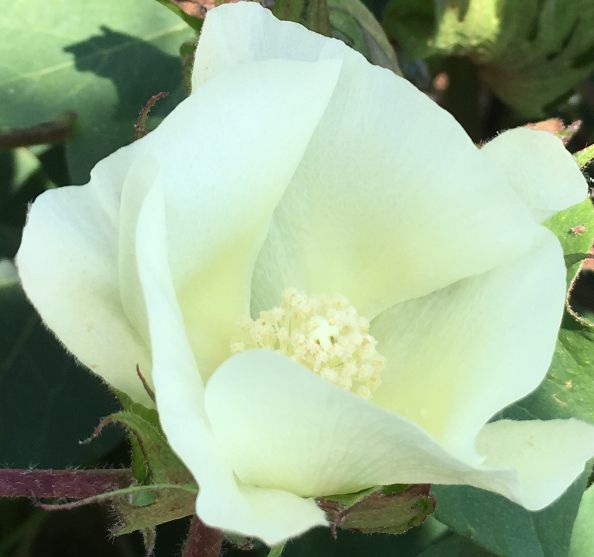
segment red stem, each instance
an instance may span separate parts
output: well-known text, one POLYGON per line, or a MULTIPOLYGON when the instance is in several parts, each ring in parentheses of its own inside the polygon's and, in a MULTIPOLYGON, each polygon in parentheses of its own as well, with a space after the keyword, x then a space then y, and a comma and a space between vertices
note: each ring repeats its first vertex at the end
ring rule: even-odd
POLYGON ((58 498, 81 499, 91 497, 110 491, 127 487, 133 483, 133 478, 129 469, 84 470, 49 470, 27 469, 0 469, 0 497, 58 498))
POLYGON ((208 527, 195 516, 191 521, 187 536, 182 552, 182 557, 219 557, 223 539, 223 535, 221 531, 208 527))

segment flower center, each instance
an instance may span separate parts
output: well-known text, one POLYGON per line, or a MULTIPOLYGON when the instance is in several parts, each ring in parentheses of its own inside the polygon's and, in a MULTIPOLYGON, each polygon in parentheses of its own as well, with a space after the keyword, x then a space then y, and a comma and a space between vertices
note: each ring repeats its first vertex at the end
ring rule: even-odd
POLYGON ((325 295, 309 296, 291 288, 283 292, 280 306, 261 312, 256 320, 248 320, 241 324, 240 333, 231 344, 231 351, 235 353, 252 348, 262 348, 282 353, 305 366, 323 378, 368 400, 380 384, 380 373, 385 364, 385 358, 376 351, 377 340, 369 334, 369 321, 360 315, 345 297, 338 295, 325 295))

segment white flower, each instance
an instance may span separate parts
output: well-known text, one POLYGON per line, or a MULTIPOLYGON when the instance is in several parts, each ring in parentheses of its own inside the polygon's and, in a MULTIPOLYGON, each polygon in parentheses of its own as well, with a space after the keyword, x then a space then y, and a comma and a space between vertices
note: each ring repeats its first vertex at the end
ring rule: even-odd
POLYGON ((97 164, 88 185, 48 191, 33 204, 17 261, 24 288, 50 328, 82 362, 114 386, 147 403, 134 371, 137 363, 154 384, 161 421, 170 443, 201 484, 196 511, 206 523, 276 543, 326 521, 311 497, 352 492, 377 485, 397 483, 467 484, 495 491, 533 510, 549 505, 575 479, 594 450, 594 427, 576 420, 488 422, 498 411, 535 389, 545 376, 554 348, 565 296, 565 271, 561 249, 553 235, 539 224, 545 217, 585 198, 586 184, 570 156, 552 135, 523 129, 508 131, 478 150, 455 120, 403 79, 370 64, 343 43, 311 33, 299 25, 279 21, 256 4, 243 3, 216 8, 208 15, 197 52, 192 93, 155 131, 97 164))

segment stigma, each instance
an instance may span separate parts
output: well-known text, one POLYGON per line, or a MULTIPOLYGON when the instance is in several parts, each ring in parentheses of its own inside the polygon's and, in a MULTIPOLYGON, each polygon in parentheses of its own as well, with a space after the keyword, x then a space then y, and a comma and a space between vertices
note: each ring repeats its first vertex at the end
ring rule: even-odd
POLYGON ((258 318, 248 320, 240 325, 240 332, 231 344, 231 352, 235 353, 254 348, 266 349, 284 354, 331 383, 366 399, 370 399, 381 382, 381 372, 385 365, 385 358, 378 353, 376 339, 369 334, 369 321, 358 314, 355 308, 343 295, 307 295, 291 287, 283 292, 279 306, 260 312, 258 318))

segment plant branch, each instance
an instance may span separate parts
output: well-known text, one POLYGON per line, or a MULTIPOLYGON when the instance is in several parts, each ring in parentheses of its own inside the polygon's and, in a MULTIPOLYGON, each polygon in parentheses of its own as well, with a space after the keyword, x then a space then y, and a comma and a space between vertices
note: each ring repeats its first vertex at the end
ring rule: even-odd
POLYGON ((0 133, 0 151, 40 144, 51 144, 63 142, 67 137, 77 117, 74 112, 67 112, 62 116, 53 121, 45 122, 31 127, 10 129, 0 133))
POLYGON ((185 543, 182 552, 182 557, 218 557, 220 554, 223 538, 222 532, 218 530, 210 528, 200 521, 197 517, 193 517, 190 525, 185 543))
POLYGON ((80 470, 8 469, 0 469, 0 497, 56 498, 64 498, 81 499, 95 496, 110 491, 126 487, 133 483, 133 479, 130 469, 80 470))

